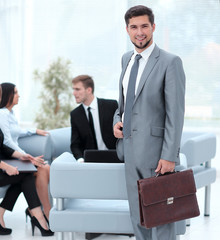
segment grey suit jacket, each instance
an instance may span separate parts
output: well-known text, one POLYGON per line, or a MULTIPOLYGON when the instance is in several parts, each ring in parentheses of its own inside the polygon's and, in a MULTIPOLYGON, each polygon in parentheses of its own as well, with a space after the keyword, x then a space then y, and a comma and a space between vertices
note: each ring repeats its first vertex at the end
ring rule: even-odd
MULTIPOLYGON (((180 142, 184 118, 185 76, 181 59, 177 56, 171 54, 155 46, 141 77, 135 98, 133 106, 131 122, 131 136, 127 139, 119 139, 117 142, 117 149, 118 155, 121 160, 131 159, 132 158, 139 162, 137 166, 149 168, 156 168, 159 160, 162 159, 179 163, 179 158, 180 142)), ((133 51, 125 54, 122 58, 122 71, 119 86, 119 106, 115 113, 113 125, 120 121, 124 110, 124 102, 122 82, 126 69, 133 53, 133 51)))

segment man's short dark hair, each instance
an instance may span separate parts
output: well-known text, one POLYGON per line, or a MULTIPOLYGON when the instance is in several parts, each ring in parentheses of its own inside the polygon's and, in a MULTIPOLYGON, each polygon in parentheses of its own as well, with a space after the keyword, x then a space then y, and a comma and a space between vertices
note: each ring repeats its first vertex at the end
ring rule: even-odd
POLYGON ((81 82, 82 82, 83 85, 86 90, 87 88, 90 87, 92 88, 92 93, 94 93, 94 82, 91 76, 87 75, 80 75, 78 76, 74 78, 73 77, 72 83, 75 84, 81 82))
POLYGON ((132 7, 129 9, 127 11, 124 18, 125 18, 126 25, 128 26, 129 22, 130 19, 134 17, 136 17, 146 15, 149 17, 149 20, 152 26, 154 23, 154 15, 152 9, 142 5, 138 5, 133 7, 132 7))

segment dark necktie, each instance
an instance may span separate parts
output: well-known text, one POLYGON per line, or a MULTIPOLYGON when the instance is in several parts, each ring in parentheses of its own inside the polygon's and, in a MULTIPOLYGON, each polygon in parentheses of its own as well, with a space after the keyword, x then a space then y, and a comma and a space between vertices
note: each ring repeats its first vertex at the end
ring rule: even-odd
POLYGON ((139 54, 138 53, 135 57, 135 60, 133 65, 131 69, 128 86, 126 98, 125 109, 124 114, 123 133, 124 137, 129 137, 131 134, 131 117, 132 109, 135 97, 135 91, 136 81, 139 65, 139 61, 142 56, 139 54))
POLYGON ((92 132, 95 148, 93 149, 98 149, 96 137, 94 126, 94 124, 92 114, 90 110, 92 108, 88 107, 87 111, 88 109, 89 124, 92 132))

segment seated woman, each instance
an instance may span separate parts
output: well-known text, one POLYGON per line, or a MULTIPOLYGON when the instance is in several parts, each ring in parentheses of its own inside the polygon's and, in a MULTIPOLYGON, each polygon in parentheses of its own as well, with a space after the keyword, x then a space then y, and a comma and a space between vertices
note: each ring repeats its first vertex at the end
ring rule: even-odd
MULTIPOLYGON (((13 112, 13 107, 18 104, 19 98, 18 90, 14 84, 10 83, 1 83, 2 91, 2 100, 0 104, 0 127, 4 135, 4 144, 13 149, 19 152, 24 154, 25 152, 19 147, 18 142, 18 137, 29 136, 33 134, 37 134, 45 136, 47 133, 46 131, 38 129, 33 129, 27 130, 20 128, 13 112)), ((37 171, 36 176, 36 187, 38 195, 43 206, 43 210, 48 220, 49 216, 49 212, 51 208, 51 205, 49 200, 48 189, 49 177, 50 167, 48 164, 44 165, 40 164, 37 171)), ((29 215, 28 209, 26 209, 26 216, 29 215)), ((35 158, 37 163, 38 158, 35 158)))
MULTIPOLYGON (((10 184, 10 185, 3 200, 0 205, 0 235, 7 235, 12 233, 12 229, 6 228, 3 217, 6 210, 12 211, 15 203, 20 193, 23 192, 26 200, 28 204, 31 217, 32 231, 32 235, 34 235, 34 229, 36 225, 41 232, 42 236, 51 236, 54 234, 49 228, 47 224, 47 220, 44 215, 41 209, 41 204, 39 199, 37 193, 35 185, 35 179, 32 173, 19 173, 17 168, 10 165, 0 160, 0 187, 5 186, 10 184)), ((11 157, 18 158, 21 160, 30 160, 35 163, 35 159, 29 154, 20 153, 8 147, 3 144, 4 137, 2 132, 0 129, 0 154, 2 154, 9 158, 11 157)), ((38 157, 38 165, 39 163, 43 164, 43 159, 40 157, 38 157)), ((1 101, 1 84, 0 86, 0 103, 1 101)))

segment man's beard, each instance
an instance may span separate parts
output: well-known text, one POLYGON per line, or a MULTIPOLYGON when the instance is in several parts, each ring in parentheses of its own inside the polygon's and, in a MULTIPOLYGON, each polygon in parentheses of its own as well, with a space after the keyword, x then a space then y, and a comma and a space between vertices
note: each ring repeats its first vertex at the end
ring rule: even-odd
POLYGON ((143 45, 140 46, 133 42, 132 42, 135 46, 136 48, 140 49, 144 49, 148 46, 152 39, 152 36, 149 41, 148 41, 143 45))

